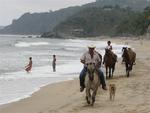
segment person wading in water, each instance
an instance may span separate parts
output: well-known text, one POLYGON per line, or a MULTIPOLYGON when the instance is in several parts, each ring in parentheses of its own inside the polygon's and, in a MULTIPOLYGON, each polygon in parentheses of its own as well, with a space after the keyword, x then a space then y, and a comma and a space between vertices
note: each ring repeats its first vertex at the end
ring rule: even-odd
POLYGON ((56 55, 53 55, 53 59, 52 64, 53 72, 56 72, 56 55))
POLYGON ((32 66, 32 57, 29 57, 29 63, 26 67, 25 65, 25 69, 28 73, 31 72, 32 66))

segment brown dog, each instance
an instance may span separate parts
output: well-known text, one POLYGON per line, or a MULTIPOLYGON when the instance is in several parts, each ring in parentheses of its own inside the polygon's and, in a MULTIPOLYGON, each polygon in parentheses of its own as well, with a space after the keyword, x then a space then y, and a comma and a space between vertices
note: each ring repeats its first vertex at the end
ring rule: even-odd
POLYGON ((116 85, 114 84, 110 84, 109 87, 110 100, 114 100, 116 91, 116 85))

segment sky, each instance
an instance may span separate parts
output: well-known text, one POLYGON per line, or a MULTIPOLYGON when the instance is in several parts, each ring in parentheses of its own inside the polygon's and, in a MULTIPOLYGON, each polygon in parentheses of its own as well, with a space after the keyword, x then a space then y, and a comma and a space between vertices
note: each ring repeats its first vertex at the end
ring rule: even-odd
POLYGON ((71 6, 82 5, 88 3, 96 1, 94 0, 0 0, 0 26, 5 26, 11 24, 11 23, 13 19, 17 19, 23 14, 27 12, 32 12, 30 13, 39 12, 49 12, 47 11, 52 10, 54 11, 59 9, 64 8, 71 6))

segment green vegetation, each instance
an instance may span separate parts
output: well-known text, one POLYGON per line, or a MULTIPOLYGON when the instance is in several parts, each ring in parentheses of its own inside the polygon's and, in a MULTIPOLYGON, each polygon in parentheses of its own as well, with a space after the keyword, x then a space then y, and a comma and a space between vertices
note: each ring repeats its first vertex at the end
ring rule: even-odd
POLYGON ((107 7, 103 8, 91 7, 92 8, 87 8, 83 10, 69 18, 64 22, 58 25, 55 29, 57 29, 57 32, 62 33, 62 32, 70 35, 81 36, 91 36, 108 35, 115 35, 116 31, 116 27, 124 20, 127 20, 124 18, 128 18, 129 13, 131 13, 130 15, 132 15, 132 13, 128 11, 123 9, 121 9, 117 7, 113 8, 114 7, 107 7), (82 29, 82 31, 80 32, 76 32, 77 29, 82 29))
POLYGON ((150 7, 144 8, 146 9, 142 12, 137 12, 133 11, 129 8, 121 8, 118 6, 113 7, 111 6, 106 6, 102 8, 94 7, 86 8, 69 18, 64 22, 56 26, 54 32, 57 32, 57 34, 64 34, 76 36, 80 37, 93 36, 107 35, 108 36, 123 36, 144 35, 142 34, 146 33, 147 29, 150 24, 150 7))
POLYGON ((150 24, 150 7, 147 7, 147 9, 146 7, 142 13, 140 13, 129 16, 129 18, 123 21, 117 28, 117 35, 136 35, 136 36, 145 34, 147 31, 148 27, 150 24))
POLYGON ((122 8, 130 7, 131 8, 134 10, 139 11, 141 11, 146 7, 150 6, 150 1, 148 0, 95 0, 97 1, 97 5, 101 4, 102 7, 105 6, 109 5, 114 6, 118 5, 122 8))

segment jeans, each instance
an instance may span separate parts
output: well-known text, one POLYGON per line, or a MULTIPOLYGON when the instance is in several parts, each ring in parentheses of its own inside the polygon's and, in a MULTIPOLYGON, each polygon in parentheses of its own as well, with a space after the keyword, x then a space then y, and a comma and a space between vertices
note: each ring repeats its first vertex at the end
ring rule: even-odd
MULTIPOLYGON (((86 68, 85 65, 81 72, 79 77, 80 81, 80 85, 81 87, 85 87, 85 84, 84 83, 87 70, 87 66, 86 68)), ((98 71, 99 77, 101 81, 102 87, 105 87, 106 85, 103 72, 102 73, 101 69, 98 69, 98 71)))

